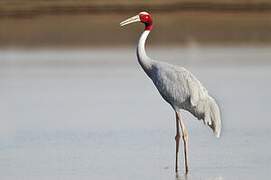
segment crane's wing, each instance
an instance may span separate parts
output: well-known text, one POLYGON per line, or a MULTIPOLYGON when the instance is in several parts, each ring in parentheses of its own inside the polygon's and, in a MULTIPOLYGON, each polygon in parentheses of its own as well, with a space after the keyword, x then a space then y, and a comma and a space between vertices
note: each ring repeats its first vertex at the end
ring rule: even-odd
POLYGON ((159 92, 166 101, 172 105, 188 111, 192 113, 196 117, 203 120, 205 124, 209 126, 213 131, 218 138, 220 134, 221 125, 220 112, 218 106, 213 98, 209 96, 208 92, 196 77, 190 72, 184 68, 179 66, 175 66, 167 63, 160 62, 156 62, 153 66, 152 72, 149 73, 151 78, 159 92))
POLYGON ((210 127, 213 131, 217 138, 218 137, 220 136, 221 128, 221 117, 219 108, 215 100, 209 95, 207 90, 193 74, 186 70, 186 76, 187 84, 190 96, 190 102, 192 107, 190 108, 192 112, 191 113, 200 119, 203 119, 204 123, 210 127))
POLYGON ((187 81, 189 92, 190 90, 190 102, 192 106, 197 106, 198 103, 202 100, 208 96, 208 92, 207 91, 197 79, 189 72, 187 77, 187 81))

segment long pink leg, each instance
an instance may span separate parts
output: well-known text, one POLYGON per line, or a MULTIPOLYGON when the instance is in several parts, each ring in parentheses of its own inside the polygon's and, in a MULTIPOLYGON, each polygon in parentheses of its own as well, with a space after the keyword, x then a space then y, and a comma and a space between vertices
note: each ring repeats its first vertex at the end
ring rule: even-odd
POLYGON ((180 136, 179 125, 179 120, 177 112, 176 113, 176 134, 175 138, 176 144, 176 148, 175 163, 175 171, 177 174, 178 170, 178 159, 179 145, 180 136))
POLYGON ((180 123, 181 128, 182 132, 182 137, 184 145, 184 156, 185 172, 187 175, 188 171, 188 143, 187 145, 188 141, 188 132, 186 128, 180 115, 180 113, 176 112, 176 116, 178 120, 180 123))

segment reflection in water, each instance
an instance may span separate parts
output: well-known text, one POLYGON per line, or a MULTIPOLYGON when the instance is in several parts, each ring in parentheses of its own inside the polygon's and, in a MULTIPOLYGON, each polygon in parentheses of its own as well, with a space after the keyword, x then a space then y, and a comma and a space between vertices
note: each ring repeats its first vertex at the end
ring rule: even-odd
POLYGON ((178 173, 177 172, 175 178, 176 176, 176 180, 188 180, 188 175, 187 174, 181 175, 178 173))
POLYGON ((197 178, 192 175, 188 174, 189 175, 185 174, 181 175, 178 173, 176 173, 175 180, 193 180, 197 179, 206 180, 223 180, 223 177, 219 176, 209 177, 203 177, 197 178))

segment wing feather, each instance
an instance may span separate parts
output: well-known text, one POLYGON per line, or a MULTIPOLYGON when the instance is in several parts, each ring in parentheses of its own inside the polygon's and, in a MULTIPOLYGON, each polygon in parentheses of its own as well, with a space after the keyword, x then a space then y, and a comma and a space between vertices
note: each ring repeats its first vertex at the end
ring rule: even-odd
POLYGON ((209 126, 213 131, 217 138, 218 137, 220 136, 221 128, 221 117, 219 108, 215 100, 209 95, 207 90, 206 89, 196 78, 193 74, 188 71, 187 70, 187 74, 186 78, 187 80, 187 84, 190 94, 190 102, 192 107, 189 109, 192 109, 192 113, 200 119, 202 118, 204 122, 204 124, 209 126), (204 116, 203 117, 199 114, 204 114, 204 116))
POLYGON ((174 66, 167 63, 156 62, 153 66, 153 70, 150 74, 150 77, 154 83, 159 92, 166 101, 176 110, 177 108, 186 110, 192 113, 196 117, 203 120, 204 124, 209 126, 213 130, 214 134, 218 137, 220 136, 221 127, 221 123, 220 114, 219 108, 214 99, 210 96, 205 88, 195 76, 190 72, 184 68, 179 66, 174 66))

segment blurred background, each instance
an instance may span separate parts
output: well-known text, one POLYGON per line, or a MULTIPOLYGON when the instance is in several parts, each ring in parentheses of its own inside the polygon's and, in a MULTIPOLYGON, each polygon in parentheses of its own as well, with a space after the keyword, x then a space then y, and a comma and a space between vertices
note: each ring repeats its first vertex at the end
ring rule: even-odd
POLYGON ((270 177, 271 160, 270 125, 270 112, 269 108, 271 85, 271 2, 267 0, 174 0, 170 1, 160 0, 147 1, 71 0, 0 0, 0 173, 0 179, 143 179, 257 179, 270 177), (163 101, 158 92, 137 63, 135 48, 143 27, 140 23, 121 28, 119 22, 137 14, 141 11, 149 11, 154 19, 154 28, 147 41, 147 53, 152 58, 185 67, 194 74, 217 100, 221 108, 223 125, 221 140, 215 139, 210 130, 188 113, 183 111, 183 117, 188 128, 190 137, 189 148, 190 173, 188 177, 182 176, 182 153, 180 157, 180 175, 176 177, 173 171, 174 167, 175 123, 173 111, 167 103, 163 101))
POLYGON ((120 31, 118 24, 120 20, 143 10, 151 12, 154 18, 155 26, 150 43, 160 46, 169 44, 184 45, 192 41, 202 44, 243 44, 248 45, 261 44, 269 44, 271 39, 270 32, 271 25, 270 18, 271 3, 267 0, 205 0, 201 1, 195 0, 179 0, 165 1, 161 0, 145 1, 130 1, 118 0, 113 2, 105 0, 97 1, 78 0, 74 1, 68 0, 48 1, 36 0, 38 1, 16 0, 6 1, 4 0, 0 2, 1 8, 0 16, 1 20, 0 46, 4 48, 13 47, 21 47, 25 48, 38 47, 87 47, 91 46, 95 47, 100 46, 121 46, 134 44, 142 27, 138 26, 134 26, 130 27, 130 31, 120 31))

